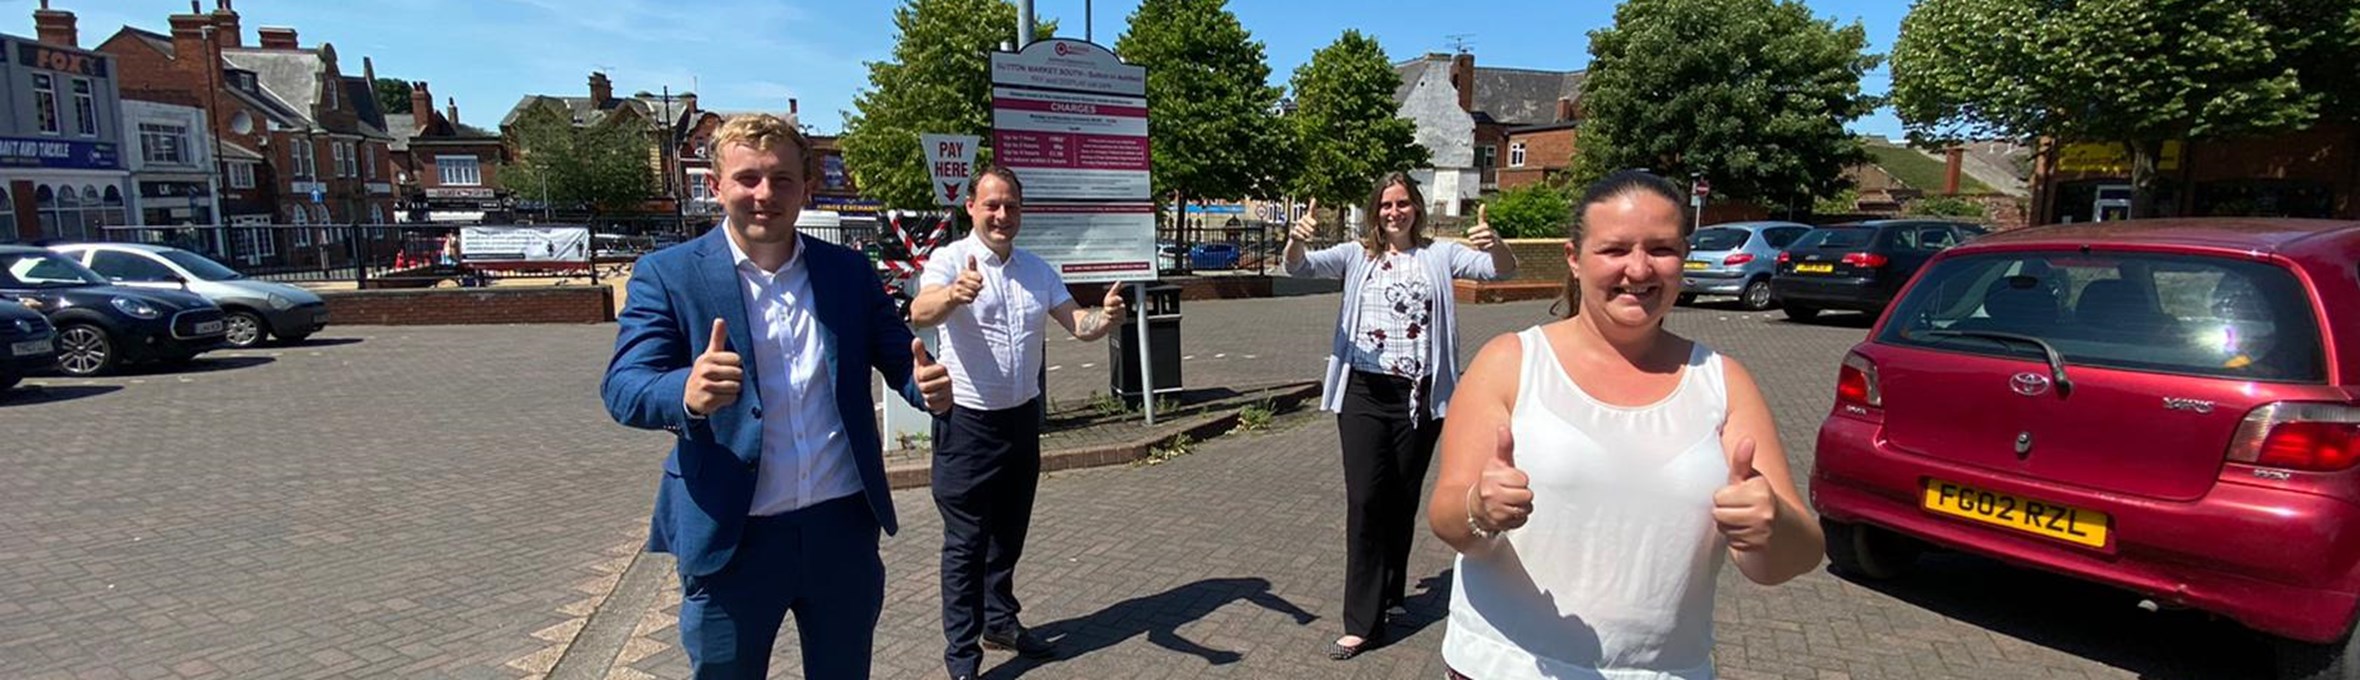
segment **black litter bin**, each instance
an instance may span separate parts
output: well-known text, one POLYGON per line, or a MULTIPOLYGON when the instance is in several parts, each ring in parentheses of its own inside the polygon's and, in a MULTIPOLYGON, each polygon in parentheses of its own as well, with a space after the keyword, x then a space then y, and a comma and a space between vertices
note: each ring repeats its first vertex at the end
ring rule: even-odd
POLYGON ((1175 393, 1181 390, 1180 311, 1179 307, 1181 287, 1175 284, 1153 283, 1147 285, 1147 301, 1136 300, 1137 289, 1126 285, 1122 294, 1128 305, 1128 312, 1120 327, 1108 338, 1109 365, 1117 368, 1110 375, 1110 392, 1127 399, 1140 398, 1140 374, 1137 323, 1143 313, 1148 324, 1149 350, 1153 364, 1154 392, 1158 394, 1175 393))

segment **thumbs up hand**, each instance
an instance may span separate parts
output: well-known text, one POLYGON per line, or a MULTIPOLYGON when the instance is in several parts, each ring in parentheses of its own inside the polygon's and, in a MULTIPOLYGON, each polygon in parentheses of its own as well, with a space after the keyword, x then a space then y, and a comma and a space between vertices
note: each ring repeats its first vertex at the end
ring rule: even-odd
POLYGON ((1317 209, 1317 200, 1315 198, 1310 200, 1304 215, 1293 223, 1289 232, 1289 237, 1296 241, 1309 242, 1315 234, 1318 224, 1316 213, 1317 209))
POLYGON ((1753 467, 1756 445, 1750 437, 1740 441, 1730 455, 1728 484, 1714 493, 1713 516, 1718 529, 1729 541, 1731 548, 1742 551, 1758 550, 1767 547, 1779 509, 1769 482, 1753 467))
POLYGON ((1470 515, 1488 531, 1502 532, 1519 528, 1527 522, 1532 511, 1533 494, 1529 487, 1529 475, 1515 467, 1513 434, 1507 425, 1497 427, 1494 455, 1487 461, 1481 476, 1474 487, 1470 515))
POLYGON ((1500 243, 1496 233, 1488 223, 1487 212, 1487 204, 1478 204, 1478 214, 1476 224, 1465 233, 1469 242, 1477 248, 1483 250, 1491 249, 1500 243))
POLYGON ((741 390, 743 377, 742 358, 727 348, 728 337, 725 321, 716 317, 712 323, 708 346, 693 362, 686 388, 685 402, 691 413, 701 416, 709 415, 735 402, 741 390))
POLYGON ((917 383, 927 410, 938 414, 947 412, 951 407, 953 398, 952 385, 947 368, 935 362, 924 346, 923 340, 913 338, 911 345, 913 360, 913 380, 917 383))
POLYGON ((984 280, 979 270, 978 262, 975 256, 969 255, 965 267, 950 287, 950 298, 953 305, 964 305, 973 303, 983 288, 984 280))

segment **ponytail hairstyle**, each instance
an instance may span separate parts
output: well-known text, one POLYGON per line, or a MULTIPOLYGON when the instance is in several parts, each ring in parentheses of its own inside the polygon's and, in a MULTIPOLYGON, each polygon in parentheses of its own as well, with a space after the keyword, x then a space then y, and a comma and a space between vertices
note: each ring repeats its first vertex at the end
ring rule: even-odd
MULTIPOLYGON (((1568 235, 1569 242, 1579 251, 1586 236, 1586 212, 1591 206, 1633 194, 1653 194, 1678 207, 1681 213, 1680 223, 1683 236, 1687 235, 1690 223, 1684 194, 1677 185, 1664 178, 1642 170, 1626 169, 1611 173, 1588 186, 1575 209, 1568 235)), ((1551 309, 1551 314, 1560 318, 1572 318, 1580 312, 1580 286, 1577 274, 1569 267, 1561 294, 1551 309)))

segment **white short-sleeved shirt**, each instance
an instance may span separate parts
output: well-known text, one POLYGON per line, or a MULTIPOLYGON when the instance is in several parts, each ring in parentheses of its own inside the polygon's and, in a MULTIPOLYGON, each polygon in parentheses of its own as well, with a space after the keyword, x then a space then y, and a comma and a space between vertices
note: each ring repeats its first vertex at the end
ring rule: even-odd
POLYGON ((972 255, 985 282, 975 302, 953 309, 942 323, 938 356, 952 378, 954 403, 963 408, 997 411, 1021 406, 1040 395, 1039 373, 1043 362, 1043 341, 1048 312, 1073 299, 1055 266, 1021 248, 1011 248, 1011 257, 1004 261, 972 235, 931 252, 920 280, 922 288, 953 284, 972 255))

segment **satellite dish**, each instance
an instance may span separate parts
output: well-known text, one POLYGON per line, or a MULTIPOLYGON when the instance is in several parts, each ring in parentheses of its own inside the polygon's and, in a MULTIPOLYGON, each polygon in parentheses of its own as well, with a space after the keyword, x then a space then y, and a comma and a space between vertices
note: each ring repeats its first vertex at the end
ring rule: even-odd
POLYGON ((254 126, 253 120, 249 113, 244 111, 238 111, 233 115, 230 125, 232 131, 238 134, 251 134, 254 126))

